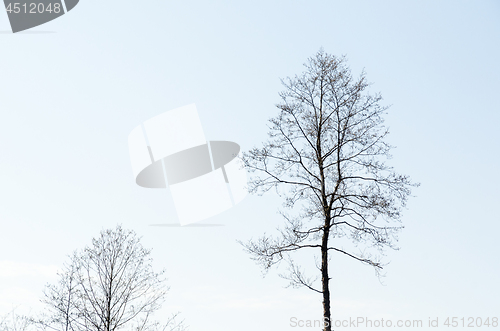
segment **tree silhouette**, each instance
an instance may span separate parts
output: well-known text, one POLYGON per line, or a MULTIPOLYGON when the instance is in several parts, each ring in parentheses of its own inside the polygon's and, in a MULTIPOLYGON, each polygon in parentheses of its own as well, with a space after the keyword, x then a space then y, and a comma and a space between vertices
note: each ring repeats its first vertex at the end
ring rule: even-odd
POLYGON ((262 194, 273 187, 285 200, 285 207, 298 211, 291 216, 282 212, 286 223, 277 236, 266 235, 243 244, 254 260, 261 264, 265 271, 283 260, 288 264, 288 271, 281 276, 290 281, 290 285, 296 287, 304 286, 323 295, 324 331, 331 331, 329 259, 331 252, 341 253, 366 264, 373 266, 378 273, 383 267, 378 254, 374 256, 345 249, 340 244, 349 237, 351 242, 377 248, 380 254, 385 247, 396 248, 397 234, 401 227, 401 212, 410 194, 410 187, 415 186, 407 176, 399 175, 384 163, 392 147, 383 141, 389 132, 383 125, 383 115, 387 108, 380 105, 381 95, 367 93, 368 84, 364 72, 356 80, 351 74, 344 57, 336 57, 321 50, 305 63, 306 70, 299 76, 281 81, 286 89, 280 93, 279 115, 270 120, 269 140, 260 148, 255 148, 244 154, 243 159, 245 166, 257 175, 251 178, 249 188, 251 192, 262 194), (318 267, 322 285, 317 288, 315 278, 306 276, 304 269, 293 260, 291 254, 299 250, 312 250, 320 260, 318 267))
POLYGON ((82 250, 78 250, 70 257, 70 261, 59 275, 59 283, 52 285, 48 285, 44 291, 45 296, 42 301, 46 303, 50 313, 37 323, 48 329, 66 331, 92 330, 97 331, 113 331, 130 329, 138 331, 155 330, 184 330, 183 323, 177 324, 171 318, 166 326, 151 320, 151 315, 160 308, 164 300, 167 290, 163 276, 164 271, 157 273, 152 270, 151 250, 146 249, 140 244, 140 240, 133 231, 125 230, 120 226, 113 230, 103 230, 98 238, 94 238, 91 245, 82 250))

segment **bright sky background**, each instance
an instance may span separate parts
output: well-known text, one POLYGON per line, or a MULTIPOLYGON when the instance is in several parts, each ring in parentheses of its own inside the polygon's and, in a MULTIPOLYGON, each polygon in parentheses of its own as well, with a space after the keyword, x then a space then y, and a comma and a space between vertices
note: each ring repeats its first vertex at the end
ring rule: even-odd
MULTIPOLYGON (((500 99, 500 1, 358 1, 188 1, 154 0, 149 2, 82 0, 68 15, 23 33, 11 34, 6 12, 0 9, 0 314, 17 306, 19 310, 37 312, 44 283, 56 281, 56 273, 73 250, 84 247, 103 229, 120 224, 141 234, 144 247, 153 248, 154 268, 167 270, 170 293, 159 318, 180 310, 191 330, 218 331, 291 330, 289 318, 314 319, 321 318, 321 296, 305 289, 285 289, 286 282, 272 272, 264 279, 260 270, 236 242, 270 232, 283 221, 277 213, 282 202, 274 195, 248 197, 233 209, 205 221, 226 225, 221 227, 155 227, 150 224, 179 222, 168 190, 145 189, 135 185, 128 153, 127 136, 134 127, 157 114, 195 102, 208 140, 237 141, 245 151, 266 139, 267 119, 277 114, 278 92, 282 90, 279 79, 300 73, 307 58, 323 47, 326 52, 346 56, 355 76, 365 69, 373 91, 381 91, 386 105, 392 105, 385 120, 391 131, 389 142, 397 147, 389 164, 421 183, 403 216, 405 228, 399 240, 400 251, 389 252, 382 286, 371 268, 342 256, 332 257, 332 318, 422 319, 425 326, 429 318, 464 317, 500 317, 499 201, 500 99)), ((193 203, 204 197, 193 195, 193 203)))

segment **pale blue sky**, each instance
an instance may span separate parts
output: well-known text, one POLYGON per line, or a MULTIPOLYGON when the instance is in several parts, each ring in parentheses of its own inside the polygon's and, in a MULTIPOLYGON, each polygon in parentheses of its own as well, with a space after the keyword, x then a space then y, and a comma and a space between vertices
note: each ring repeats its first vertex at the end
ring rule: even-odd
MULTIPOLYGON (((82 0, 68 15, 28 31, 52 33, 0 34, 0 312, 8 311, 13 305, 36 311, 44 283, 55 281, 55 273, 73 250, 87 245, 100 230, 120 223, 143 236, 143 245, 153 248, 155 268, 166 268, 171 291, 163 313, 180 310, 193 330, 291 330, 289 317, 312 319, 321 317, 321 297, 307 290, 284 289, 285 282, 273 272, 265 277, 236 242, 271 231, 282 221, 277 213, 281 201, 272 195, 265 198, 250 196, 234 208, 206 221, 226 225, 212 228, 153 227, 149 224, 178 222, 169 192, 135 186, 126 143, 129 132, 142 122, 165 111, 195 102, 208 140, 234 140, 246 150, 266 139, 266 120, 275 115, 281 78, 302 72, 302 64, 322 46, 326 52, 346 56, 355 76, 365 69, 373 91, 380 91, 390 109, 385 123, 391 128, 390 143, 397 146, 391 165, 421 183, 403 216, 405 227, 399 243, 401 251, 388 253, 387 275, 382 286, 370 268, 340 256, 333 256, 332 307, 335 320, 359 316, 397 320, 457 317, 498 317, 500 291, 499 228, 498 203, 500 180, 497 175, 500 145, 498 92, 500 85, 500 2, 496 1, 175 1, 151 1, 147 2, 82 0)), ((6 12, 0 10, 0 31, 10 30, 6 12)))

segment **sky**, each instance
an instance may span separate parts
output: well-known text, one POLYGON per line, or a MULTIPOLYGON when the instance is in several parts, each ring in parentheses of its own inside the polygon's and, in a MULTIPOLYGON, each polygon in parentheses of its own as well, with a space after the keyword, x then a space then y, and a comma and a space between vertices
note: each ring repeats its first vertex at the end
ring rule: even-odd
POLYGON ((500 85, 500 1, 360 1, 188 1, 155 0, 147 2, 82 0, 72 11, 52 22, 12 35, 6 11, 0 13, 0 311, 39 312, 43 285, 57 281, 57 272, 73 251, 85 247, 103 229, 121 225, 140 234, 144 246, 153 249, 154 269, 166 269, 170 291, 158 319, 179 311, 192 331, 320 329, 292 327, 290 319, 311 320, 322 318, 321 296, 306 289, 290 289, 274 269, 266 277, 238 243, 271 232, 283 222, 278 213, 282 200, 272 193, 262 196, 248 196, 234 208, 204 221, 219 227, 174 227, 153 225, 179 222, 169 190, 144 189, 135 184, 128 152, 128 133, 142 122, 168 110, 195 103, 207 139, 235 141, 245 151, 266 140, 267 120, 276 115, 282 79, 302 72, 304 62, 322 47, 328 54, 345 55, 355 77, 365 70, 373 92, 382 92, 383 104, 390 106, 384 122, 391 130, 387 141, 397 147, 389 164, 419 183, 403 215, 404 228, 398 243, 400 251, 387 251, 385 277, 380 281, 370 267, 342 256, 332 256, 332 319, 422 320, 425 330, 430 318, 443 323, 446 318, 500 318, 500 278, 498 198, 500 194, 498 171, 500 143, 498 92, 500 85))

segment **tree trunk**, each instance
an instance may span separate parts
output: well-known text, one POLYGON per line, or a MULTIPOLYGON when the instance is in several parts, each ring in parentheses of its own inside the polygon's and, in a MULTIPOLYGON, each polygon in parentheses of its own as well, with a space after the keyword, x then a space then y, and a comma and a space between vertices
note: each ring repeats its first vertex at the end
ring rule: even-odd
POLYGON ((323 330, 326 331, 332 331, 331 324, 330 298, 329 284, 328 263, 328 248, 329 226, 329 221, 326 221, 325 228, 323 234, 321 250, 322 260, 321 268, 322 276, 322 281, 323 303, 323 309, 324 313, 323 318, 324 324, 325 326, 323 330))

